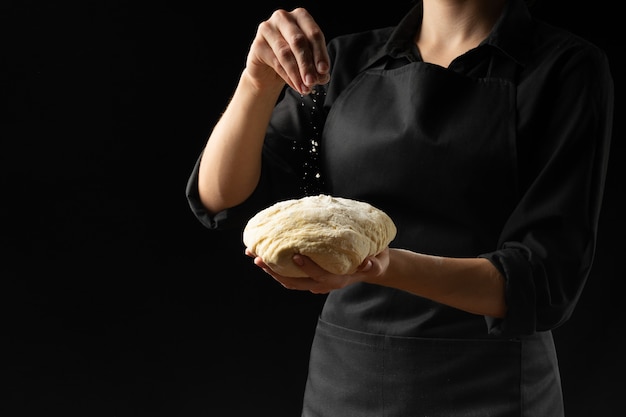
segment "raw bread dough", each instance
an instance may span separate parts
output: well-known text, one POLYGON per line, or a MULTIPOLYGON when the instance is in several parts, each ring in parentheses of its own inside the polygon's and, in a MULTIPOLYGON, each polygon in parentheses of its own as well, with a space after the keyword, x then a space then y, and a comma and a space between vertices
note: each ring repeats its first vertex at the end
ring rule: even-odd
POLYGON ((308 256, 321 267, 335 274, 349 274, 354 272, 367 256, 376 255, 386 248, 395 237, 397 232, 395 224, 385 212, 365 202, 321 194, 297 199, 281 201, 260 211, 249 220, 243 232, 243 241, 247 248, 260 257, 274 271, 284 276, 297 277, 307 276, 291 261, 294 254, 298 253, 308 256))

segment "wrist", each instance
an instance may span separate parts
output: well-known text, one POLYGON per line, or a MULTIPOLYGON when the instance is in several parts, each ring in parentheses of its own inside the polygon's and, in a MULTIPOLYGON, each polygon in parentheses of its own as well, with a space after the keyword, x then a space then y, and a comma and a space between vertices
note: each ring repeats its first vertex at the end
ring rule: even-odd
POLYGON ((274 101, 277 99, 286 83, 273 72, 273 76, 267 77, 267 80, 262 80, 257 77, 253 76, 248 68, 247 68, 242 71, 240 76, 238 88, 242 88, 249 92, 256 97, 265 97, 270 98, 274 101))

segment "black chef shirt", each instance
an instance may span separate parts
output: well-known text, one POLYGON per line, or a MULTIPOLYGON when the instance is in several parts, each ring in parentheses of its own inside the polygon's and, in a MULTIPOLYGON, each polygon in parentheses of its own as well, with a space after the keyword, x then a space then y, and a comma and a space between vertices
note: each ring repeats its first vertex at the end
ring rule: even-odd
MULTIPOLYGON (((478 186, 494 194, 514 195, 515 204, 500 214, 505 220, 498 219, 499 235, 489 250, 464 255, 486 257, 501 271, 506 280, 507 316, 501 320, 486 318, 490 334, 525 334, 557 327, 569 317, 579 297, 592 265, 611 134, 613 103, 613 84, 605 54, 592 44, 570 33, 532 18, 522 0, 511 0, 491 33, 479 46, 454 60, 445 71, 475 80, 501 80, 514 86, 514 112, 508 115, 514 127, 515 153, 512 163, 516 176, 505 188, 499 183, 497 173, 491 179, 482 177, 478 186)), ((328 44, 332 67, 330 83, 304 98, 287 88, 278 102, 266 137, 262 179, 253 196, 240 206, 213 215, 204 211, 197 194, 197 163, 188 183, 187 195, 194 214, 209 228, 241 227, 254 212, 278 200, 319 192, 336 193, 335 179, 324 167, 333 163, 333 154, 325 154, 324 127, 334 105, 363 71, 394 70, 410 63, 422 63, 413 38, 421 22, 421 2, 411 10, 398 26, 337 37, 328 44)), ((399 334, 445 335, 443 322, 456 320, 462 313, 421 300, 423 314, 411 309, 403 319, 401 309, 376 315, 377 307, 352 321, 349 314, 336 312, 342 303, 378 305, 382 311, 398 301, 396 293, 356 287, 328 299, 327 314, 347 327, 360 329, 361 321, 368 331, 399 334), (404 321, 412 324, 395 328, 389 322, 404 321)), ((393 214, 407 189, 408 183, 388 183, 385 187, 396 195, 395 199, 366 195, 369 201, 393 214)), ((463 211, 455 196, 444 187, 430 184, 439 193, 430 197, 463 211)), ((480 119, 496 113, 498 109, 467 108, 467 112, 480 119)), ((357 177, 352 177, 354 189, 367 188, 357 177)), ((357 153, 367 154, 368 141, 365 137, 357 153)), ((347 195, 341 187, 343 197, 357 198, 363 195, 347 195)), ((364 119, 381 115, 363 114, 364 119)), ((443 117, 439 123, 450 123, 443 117)))

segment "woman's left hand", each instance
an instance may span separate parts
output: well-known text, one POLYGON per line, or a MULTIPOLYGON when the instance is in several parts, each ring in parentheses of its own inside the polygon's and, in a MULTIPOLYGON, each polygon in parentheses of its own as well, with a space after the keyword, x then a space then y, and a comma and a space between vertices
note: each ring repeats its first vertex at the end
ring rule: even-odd
POLYGON ((370 256, 365 259, 353 274, 340 275, 334 274, 325 270, 315 263, 310 258, 300 254, 295 254, 292 259, 295 264, 306 273, 307 277, 287 277, 276 273, 259 257, 247 249, 245 250, 246 255, 254 258, 254 263, 281 284, 285 288, 294 290, 309 291, 316 294, 326 294, 333 290, 343 288, 351 284, 358 282, 375 282, 377 278, 381 276, 387 268, 389 264, 389 248, 387 248, 375 256, 370 256))

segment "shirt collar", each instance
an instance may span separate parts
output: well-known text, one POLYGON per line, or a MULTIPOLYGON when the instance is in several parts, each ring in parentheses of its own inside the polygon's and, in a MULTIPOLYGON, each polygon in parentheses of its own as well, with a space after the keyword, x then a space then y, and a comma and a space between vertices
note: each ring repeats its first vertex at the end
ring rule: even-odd
MULTIPOLYGON (((531 43, 532 18, 524 0, 507 0, 504 10, 488 37, 480 45, 490 45, 498 49, 518 63, 523 64, 527 61, 531 43)), ((371 62, 377 61, 387 55, 393 57, 407 56, 414 47, 414 36, 421 24, 423 12, 422 1, 418 0, 415 5, 405 16, 395 28, 384 46, 372 58, 371 62)))

